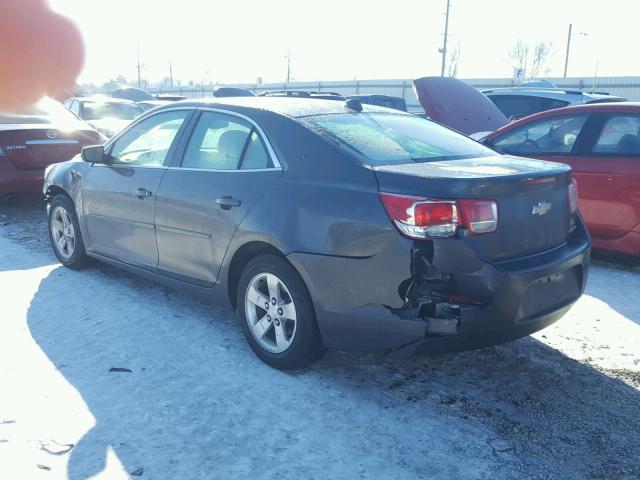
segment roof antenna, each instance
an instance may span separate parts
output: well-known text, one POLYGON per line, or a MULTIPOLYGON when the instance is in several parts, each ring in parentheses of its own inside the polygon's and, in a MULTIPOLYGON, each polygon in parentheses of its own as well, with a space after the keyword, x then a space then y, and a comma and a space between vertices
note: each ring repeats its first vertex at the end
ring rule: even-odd
POLYGON ((357 112, 361 112, 363 109, 362 103, 357 99, 352 99, 354 98, 350 99, 345 100, 345 107, 353 111, 357 112))

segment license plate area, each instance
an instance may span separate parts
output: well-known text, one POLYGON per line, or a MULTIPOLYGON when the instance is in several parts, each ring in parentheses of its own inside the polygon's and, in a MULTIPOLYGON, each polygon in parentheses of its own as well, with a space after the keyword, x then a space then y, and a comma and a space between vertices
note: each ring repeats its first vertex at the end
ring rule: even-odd
POLYGON ((554 311, 574 301, 580 296, 582 289, 582 266, 577 266, 564 272, 559 272, 536 280, 530 283, 527 288, 523 297, 519 311, 515 322, 521 324, 534 320, 540 316, 554 311))

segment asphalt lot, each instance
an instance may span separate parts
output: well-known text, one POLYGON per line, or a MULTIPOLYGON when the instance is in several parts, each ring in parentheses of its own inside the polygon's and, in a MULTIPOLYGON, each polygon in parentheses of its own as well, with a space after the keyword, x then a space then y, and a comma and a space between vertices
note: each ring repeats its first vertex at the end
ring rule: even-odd
POLYGON ((78 273, 59 266, 49 248, 42 206, 0 207, 0 420, 0 478, 33 479, 138 478, 165 479, 239 478, 540 479, 639 479, 640 470, 640 267, 614 260, 594 261, 587 293, 561 321, 534 336, 501 346, 459 354, 400 361, 377 355, 329 352, 322 361, 303 371, 283 374, 264 365, 249 351, 233 313, 98 263, 78 273))

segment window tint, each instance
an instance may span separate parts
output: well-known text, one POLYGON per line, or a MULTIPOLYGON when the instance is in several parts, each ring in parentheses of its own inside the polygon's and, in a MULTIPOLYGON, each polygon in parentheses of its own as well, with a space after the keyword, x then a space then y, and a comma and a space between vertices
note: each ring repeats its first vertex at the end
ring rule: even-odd
POLYGON ((576 115, 574 116, 557 116, 529 123, 506 133, 492 142, 492 146, 500 152, 516 154, 566 154, 570 153, 575 142, 583 127, 588 115, 576 115))
POLYGON ((230 115, 214 112, 203 112, 197 124, 189 141, 182 164, 183 168, 189 168, 217 170, 256 169, 268 168, 272 166, 269 157, 259 136, 250 123, 240 118, 230 115))
POLYGON ((110 154, 113 158, 114 163, 141 165, 150 165, 159 166, 163 165, 169 149, 175 138, 177 133, 189 112, 183 110, 156 114, 138 123, 124 133, 121 137, 116 140, 111 149, 110 154))
POLYGON ((309 117, 304 119, 311 128, 319 134, 332 139, 356 151, 365 157, 364 162, 373 166, 465 158, 495 155, 492 151, 465 136, 455 132, 436 123, 413 115, 382 113, 360 113, 358 114, 332 114, 309 117))
POLYGON ((640 116, 634 115, 613 115, 607 119, 601 132, 600 136, 593 149, 594 153, 640 155, 640 116))
POLYGON ((490 95, 489 97, 494 103, 505 115, 508 119, 517 119, 543 111, 566 106, 570 102, 555 99, 525 95, 490 95))

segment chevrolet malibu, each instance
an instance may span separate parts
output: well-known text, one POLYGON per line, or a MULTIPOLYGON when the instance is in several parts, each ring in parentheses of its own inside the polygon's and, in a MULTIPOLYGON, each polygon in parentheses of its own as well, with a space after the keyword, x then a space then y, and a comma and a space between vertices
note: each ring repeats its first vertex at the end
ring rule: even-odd
POLYGON ((89 256, 228 304, 239 312, 243 331, 253 351, 265 362, 279 369, 297 368, 319 358, 325 348, 378 352, 404 356, 478 348, 526 336, 559 319, 583 293, 587 276, 591 241, 576 207, 576 191, 568 165, 502 155, 434 122, 395 110, 363 105, 357 100, 338 101, 269 97, 176 102, 148 112, 104 145, 86 147, 78 158, 49 168, 44 181, 51 244, 61 264, 79 269, 89 256))

